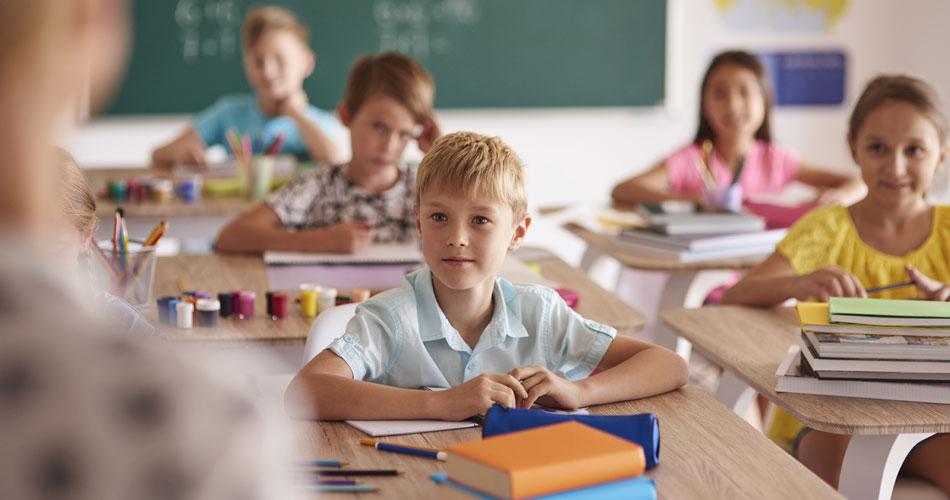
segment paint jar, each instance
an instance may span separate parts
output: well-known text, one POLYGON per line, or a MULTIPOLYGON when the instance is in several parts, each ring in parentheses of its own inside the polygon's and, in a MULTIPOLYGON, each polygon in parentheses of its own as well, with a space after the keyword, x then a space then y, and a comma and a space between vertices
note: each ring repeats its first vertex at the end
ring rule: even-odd
POLYGON ((178 328, 189 329, 193 327, 194 304, 186 302, 178 302, 176 309, 176 323, 178 328))
POLYGON ((152 189, 154 201, 161 203, 166 203, 172 200, 174 188, 174 183, 168 179, 155 179, 152 184, 152 189))
POLYGON ((336 306, 337 289, 333 288, 325 287, 320 290, 317 300, 318 313, 321 313, 331 308, 336 306))
POLYGON ((274 315, 273 310, 273 300, 274 292, 270 291, 265 292, 266 304, 266 313, 269 317, 274 315))
POLYGON ((199 201, 202 187, 202 180, 200 176, 190 176, 179 181, 177 188, 177 192, 180 198, 186 203, 195 203, 199 201))
POLYGON ((218 316, 221 308, 221 304, 218 300, 207 298, 198 299, 196 306, 198 313, 198 327, 212 328, 216 327, 218 323, 218 316))
POLYGON ((171 296, 164 296, 157 299, 157 307, 159 322, 165 324, 169 324, 169 309, 168 305, 171 300, 175 300, 175 297, 171 296))
POLYGON ((277 292, 272 294, 272 306, 271 319, 285 319, 288 314, 288 296, 284 293, 277 292))
POLYGON ((251 318, 254 314, 254 304, 256 297, 256 293, 249 291, 242 291, 238 293, 238 313, 240 318, 251 318))
POLYGON ((299 296, 301 308, 301 312, 304 317, 311 318, 317 316, 317 292, 312 289, 307 290, 301 290, 299 296))
POLYGON ((108 182, 109 198, 116 203, 121 203, 126 201, 128 196, 128 184, 123 180, 112 180, 108 182))
POLYGON ((174 298, 169 300, 167 304, 168 309, 167 310, 168 323, 171 325, 177 325, 177 305, 181 302, 178 298, 174 298))
POLYGON ((218 298, 220 305, 220 316, 225 318, 230 317, 233 313, 233 293, 219 293, 218 298))

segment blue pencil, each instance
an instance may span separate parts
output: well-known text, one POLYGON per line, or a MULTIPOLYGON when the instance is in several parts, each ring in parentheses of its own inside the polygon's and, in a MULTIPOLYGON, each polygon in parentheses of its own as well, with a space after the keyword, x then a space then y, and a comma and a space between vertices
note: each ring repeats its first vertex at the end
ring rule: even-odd
POLYGON ((340 485, 322 485, 318 484, 308 486, 306 489, 310 491, 325 492, 374 492, 378 490, 371 484, 340 485))
POLYGON ((381 442, 376 442, 372 445, 378 450, 411 455, 435 459, 441 461, 445 461, 447 456, 445 452, 441 451, 422 449, 414 447, 405 446, 381 442))
POLYGON ((868 294, 878 293, 879 292, 892 289, 903 288, 916 285, 913 281, 907 281, 909 282, 904 282, 887 285, 869 289, 865 291, 868 294))
POLYGON ((312 460, 308 461, 302 461, 298 462, 298 466, 309 467, 340 467, 344 466, 348 464, 348 462, 337 460, 312 460))

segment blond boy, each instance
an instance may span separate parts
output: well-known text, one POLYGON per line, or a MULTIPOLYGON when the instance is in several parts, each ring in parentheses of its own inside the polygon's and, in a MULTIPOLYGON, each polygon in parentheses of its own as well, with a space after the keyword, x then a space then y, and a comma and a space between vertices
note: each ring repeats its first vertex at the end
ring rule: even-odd
POLYGON ((568 409, 652 395, 678 388, 686 382, 685 362, 669 350, 616 334, 615 329, 585 319, 569 309, 555 291, 541 286, 513 284, 496 276, 506 255, 519 247, 530 224, 521 161, 500 139, 472 133, 452 133, 438 140, 420 164, 417 181, 418 200, 416 225, 427 267, 407 276, 402 288, 386 291, 360 306, 341 337, 310 361, 293 380, 286 394, 288 410, 298 418, 341 419, 431 419, 460 420, 486 411, 494 402, 509 407, 529 407, 536 402, 551 407, 568 409), (443 387, 445 391, 422 391, 419 387, 443 387), (605 371, 589 377, 597 367, 605 371))
POLYGON ((217 241, 217 250, 225 252, 257 252, 272 250, 351 253, 372 242, 409 242, 414 236, 415 168, 402 164, 402 155, 409 143, 415 140, 422 151, 427 151, 440 132, 432 111, 434 84, 429 73, 416 62, 402 54, 389 52, 363 56, 355 62, 348 79, 345 96, 336 110, 344 125, 349 128, 352 158, 349 163, 314 170, 298 176, 287 186, 260 205, 239 216, 222 230, 217 241))
POLYGON ((315 70, 315 56, 309 45, 309 31, 294 14, 282 7, 264 6, 249 10, 242 25, 242 43, 244 66, 247 79, 256 94, 224 95, 216 103, 199 114, 188 128, 169 143, 155 150, 152 155, 153 164, 161 168, 177 164, 206 165, 206 149, 211 145, 226 145, 226 133, 233 129, 252 138, 253 153, 264 153, 280 134, 286 139, 279 152, 333 164, 342 160, 342 152, 335 142, 343 134, 339 122, 332 114, 310 105, 302 84, 315 70))

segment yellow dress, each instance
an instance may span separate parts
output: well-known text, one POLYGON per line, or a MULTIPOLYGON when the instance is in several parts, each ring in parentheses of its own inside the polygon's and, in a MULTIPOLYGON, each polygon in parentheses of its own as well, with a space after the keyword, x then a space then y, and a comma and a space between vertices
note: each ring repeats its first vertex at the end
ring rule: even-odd
MULTIPOLYGON (((836 265, 856 276, 866 289, 907 281, 905 265, 910 264, 929 277, 945 282, 950 282, 950 205, 938 205, 933 207, 932 225, 930 235, 921 246, 903 256, 895 256, 878 251, 862 241, 846 207, 829 207, 817 209, 807 214, 790 229, 787 235, 777 246, 777 251, 787 258, 796 274, 808 274, 829 265, 836 265)), ((790 451, 796 438, 805 427, 792 416, 777 406, 767 432, 769 437, 790 451)), ((904 299, 921 298, 920 292, 914 286, 884 291, 874 297, 881 298, 904 299)))

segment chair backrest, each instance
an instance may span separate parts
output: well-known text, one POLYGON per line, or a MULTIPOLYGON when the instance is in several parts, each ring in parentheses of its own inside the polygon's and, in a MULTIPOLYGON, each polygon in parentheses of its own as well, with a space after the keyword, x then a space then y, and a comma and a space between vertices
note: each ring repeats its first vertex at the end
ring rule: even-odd
POLYGON ((323 311, 316 317, 310 328, 304 351, 303 366, 307 363, 334 340, 344 334, 345 328, 350 319, 354 316, 357 304, 344 304, 323 311))

